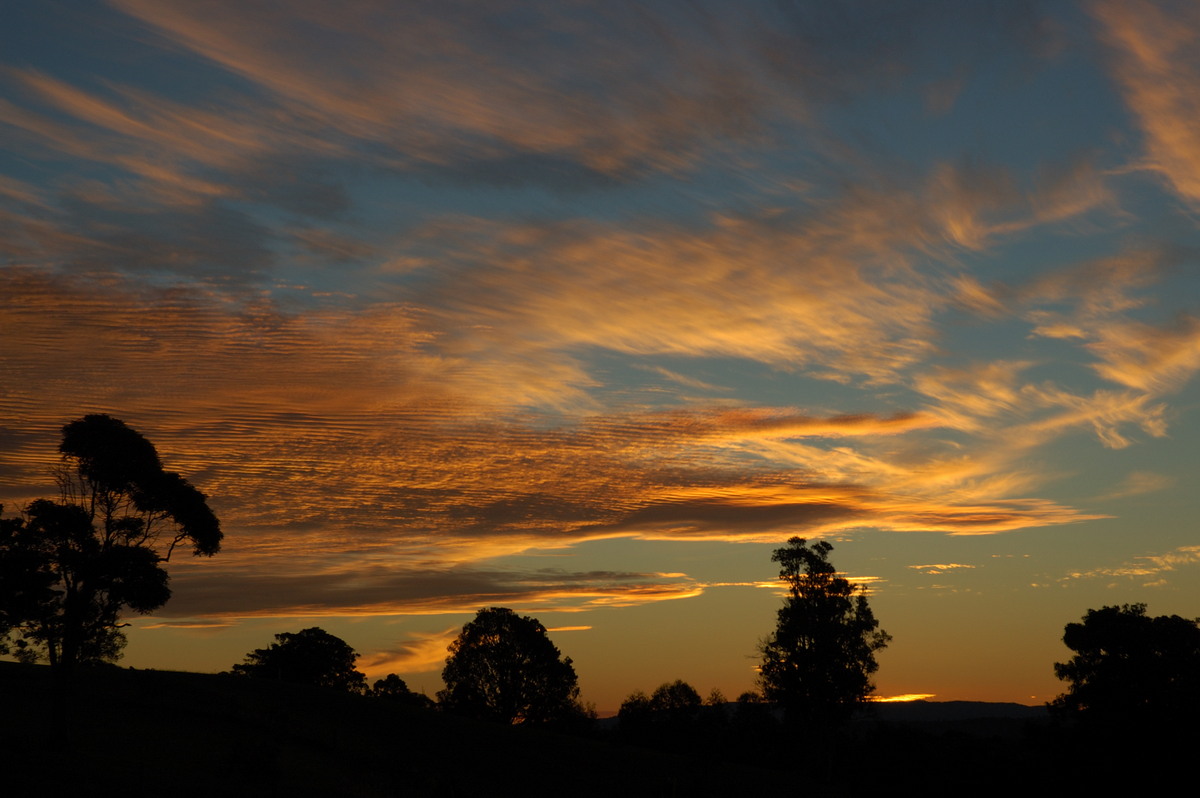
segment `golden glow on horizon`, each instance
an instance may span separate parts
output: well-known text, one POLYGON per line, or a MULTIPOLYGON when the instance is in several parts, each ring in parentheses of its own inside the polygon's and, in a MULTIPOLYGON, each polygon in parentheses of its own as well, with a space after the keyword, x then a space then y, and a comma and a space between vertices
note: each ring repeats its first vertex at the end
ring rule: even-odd
POLYGON ((897 703, 927 700, 936 697, 936 694, 915 693, 917 694, 907 694, 892 696, 870 696, 868 700, 873 702, 882 703, 897 703))

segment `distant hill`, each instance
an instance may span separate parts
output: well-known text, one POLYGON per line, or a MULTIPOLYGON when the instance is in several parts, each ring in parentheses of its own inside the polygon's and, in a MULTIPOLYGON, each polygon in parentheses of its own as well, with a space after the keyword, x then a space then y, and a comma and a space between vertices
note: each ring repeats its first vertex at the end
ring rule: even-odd
POLYGON ((1008 702, 951 701, 941 702, 919 700, 903 702, 879 702, 871 704, 872 713, 880 720, 888 722, 938 722, 993 719, 1042 720, 1050 717, 1046 706, 1031 706, 1008 702))
POLYGON ((1049 724, 1052 718, 1046 706, 1030 706, 1014 703, 957 701, 938 702, 919 700, 908 702, 882 702, 870 704, 867 716, 859 720, 858 724, 884 724, 910 728, 932 734, 964 734, 978 737, 1005 738, 1018 737, 1027 733, 1031 725, 1049 724))
MULTIPOLYGON (((1041 722, 1050 720, 1049 710, 1044 706, 1031 706, 1008 702, 936 701, 918 700, 905 702, 874 702, 867 704, 863 715, 853 722, 859 725, 886 724, 915 724, 925 727, 953 727, 960 731, 969 731, 974 728, 981 732, 990 733, 997 727, 1009 726, 1016 728, 1027 722, 1041 722)), ((618 718, 613 716, 599 720, 600 727, 615 729, 619 724, 618 718)), ((738 706, 734 701, 724 704, 726 713, 735 713, 738 706)))

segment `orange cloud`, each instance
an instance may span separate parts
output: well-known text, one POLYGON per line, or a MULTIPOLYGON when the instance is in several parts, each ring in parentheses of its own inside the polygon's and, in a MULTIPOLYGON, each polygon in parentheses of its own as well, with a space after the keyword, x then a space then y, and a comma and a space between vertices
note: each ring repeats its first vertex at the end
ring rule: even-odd
MULTIPOLYGON (((508 396, 482 393, 472 371, 448 364, 429 346, 437 340, 407 308, 384 304, 353 313, 287 314, 267 304, 239 306, 217 296, 187 291, 119 288, 48 280, 33 273, 9 272, 6 293, 15 300, 0 311, 0 330, 25 343, 6 363, 17 387, 4 402, 28 433, 10 454, 9 471, 17 471, 18 457, 51 458, 55 426, 89 408, 115 408, 175 455, 174 468, 203 476, 203 486, 238 523, 256 531, 250 545, 258 556, 287 551, 298 529, 345 530, 391 527, 413 540, 437 533, 443 562, 456 556, 457 542, 486 538, 488 548, 460 548, 471 559, 614 534, 774 540, 794 529, 839 529, 862 524, 909 528, 929 518, 934 528, 954 528, 964 518, 972 531, 984 528, 975 512, 965 514, 930 491, 913 490, 932 471, 866 453, 873 447, 939 426, 937 414, 814 416, 786 408, 724 408, 582 416, 567 428, 539 428, 538 416, 483 422, 483 413, 508 409, 508 396), (46 401, 21 392, 56 373, 70 375, 73 389, 46 401), (115 372, 156 374, 156 390, 148 394, 106 379, 115 372), (772 469, 793 460, 808 474, 782 482, 772 469), (841 439, 865 448, 831 450, 822 441, 841 439), (938 511, 911 516, 901 507, 923 505, 938 511), (172 405, 166 410, 156 392, 169 385, 172 405), (761 458, 762 467, 746 472, 745 454, 761 458), (276 408, 293 407, 302 395, 303 413, 279 412, 276 408)), ((1061 508, 1043 516, 1029 507, 995 511, 997 529, 1064 519, 1061 508)))
POLYGON ((1000 169, 986 169, 975 165, 954 167, 944 163, 930 175, 921 199, 935 231, 948 242, 969 250, 982 250, 994 244, 997 239, 1036 227, 1081 217, 1095 210, 1114 207, 1114 197, 1095 168, 1082 160, 1043 173, 1030 190, 1021 193, 1010 174, 1000 169))
POLYGON ((915 192, 860 189, 787 208, 770 207, 750 214, 715 216, 705 224, 675 225, 648 223, 624 227, 580 221, 502 225, 474 218, 431 222, 421 232, 423 246, 437 242, 456 269, 421 297, 448 333, 439 343, 446 354, 508 374, 547 371, 568 382, 555 407, 586 399, 579 389, 595 387, 584 361, 589 352, 608 352, 635 357, 729 357, 753 360, 774 369, 840 382, 895 383, 935 355, 936 315, 967 304, 1002 312, 1006 302, 963 275, 918 266, 929 255, 948 260, 963 247, 977 248, 1036 226, 1080 216, 1101 206, 1099 187, 1094 201, 1063 200, 1064 185, 1098 184, 1093 170, 1081 168, 1026 195, 1013 191, 995 193, 975 184, 972 169, 942 164, 915 192))
POLYGON ((887 703, 906 702, 927 700, 936 697, 936 694, 914 694, 910 693, 893 696, 868 696, 867 700, 872 702, 887 703))
POLYGON ((1125 448, 1132 442, 1122 430, 1127 426, 1136 426, 1152 437, 1166 436, 1165 403, 1155 402, 1152 396, 1131 391, 1114 391, 1098 390, 1087 396, 1078 395, 1048 385, 1039 387, 1028 386, 1025 390, 1031 400, 1049 408, 1062 408, 1061 412, 1030 422, 1009 430, 1015 443, 1023 442, 1027 445, 1038 445, 1053 439, 1064 432, 1081 427, 1090 427, 1105 446, 1115 449, 1125 448))
POLYGON ((1190 3, 1119 2, 1114 0, 1092 3, 1089 8, 1104 27, 1104 36, 1112 51, 1112 70, 1124 93, 1125 100, 1136 115, 1145 136, 1147 166, 1157 171, 1181 197, 1192 202, 1200 201, 1200 132, 1194 123, 1199 110, 1196 97, 1200 94, 1200 60, 1194 44, 1200 33, 1200 9, 1190 3))
POLYGON ((1059 318, 1073 319, 1081 324, 1090 325, 1144 305, 1145 301, 1135 293, 1155 283, 1169 266, 1167 253, 1143 248, 1052 271, 1039 276, 1015 291, 1017 301, 1035 308, 1053 304, 1072 304, 1075 309, 1074 315, 1065 317, 1034 309, 1026 315, 1033 322, 1059 318))
POLYGON ((915 377, 914 388, 935 402, 929 414, 942 420, 946 427, 977 432, 987 425, 993 425, 998 416, 1013 416, 1027 405, 1027 399, 1023 396, 1018 378, 1020 373, 1034 365, 1028 361, 992 361, 959 368, 937 367, 915 377))
POLYGON ((449 646, 461 631, 457 626, 438 632, 413 632, 410 639, 399 644, 393 649, 373 651, 360 657, 357 666, 371 679, 381 678, 387 674, 396 672, 415 673, 440 670, 445 662, 449 646))
POLYGON ((1093 366, 1098 373, 1110 381, 1150 393, 1163 393, 1177 389, 1200 369, 1200 318, 1186 316, 1166 326, 1155 326, 1134 322, 1112 323, 1095 332, 1095 338, 1087 347, 1100 357, 1101 362, 1093 366))

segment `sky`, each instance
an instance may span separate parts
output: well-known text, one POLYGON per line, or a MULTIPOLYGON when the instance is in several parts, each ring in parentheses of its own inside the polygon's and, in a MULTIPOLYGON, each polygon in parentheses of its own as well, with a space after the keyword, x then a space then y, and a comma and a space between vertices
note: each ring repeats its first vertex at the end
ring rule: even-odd
POLYGON ((1200 5, 1187 2, 615 2, 323 2, 319 0, 31 0, 5 5, 0 36, 0 498, 9 513, 56 491, 51 474, 62 425, 87 413, 110 412, 153 441, 164 461, 207 494, 227 536, 216 558, 171 558, 173 600, 152 615, 130 617, 126 666, 218 672, 285 632, 317 625, 349 642, 370 679, 392 672, 433 695, 450 639, 483 606, 505 606, 538 618, 577 670, 584 700, 612 712, 626 695, 677 679, 733 697, 754 687, 757 643, 773 629, 781 595, 771 552, 792 536, 832 541, 831 562, 863 586, 892 644, 879 654, 878 694, 1035 703, 1054 697, 1063 626, 1102 605, 1145 602, 1151 614, 1200 615, 1196 450, 1200 449, 1200 5))

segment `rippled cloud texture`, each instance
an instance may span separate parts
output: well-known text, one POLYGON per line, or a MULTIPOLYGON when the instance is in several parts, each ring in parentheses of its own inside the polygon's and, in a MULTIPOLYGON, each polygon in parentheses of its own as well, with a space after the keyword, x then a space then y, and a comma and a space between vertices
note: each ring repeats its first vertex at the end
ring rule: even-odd
MULTIPOLYGON (((513 606, 530 613, 593 613, 735 591, 741 568, 643 565, 635 542, 674 541, 682 558, 731 544, 770 579, 769 549, 792 535, 859 541, 852 564, 881 602, 947 583, 984 594, 1098 583, 1087 576, 1153 573, 1152 587, 1186 603, 1175 577, 1196 576, 1186 441, 1195 440, 1200 331, 1196 210, 1200 197, 1200 11, 1191 3, 660 3, 62 0, 24 9, 6 34, 0 88, 0 498, 10 510, 54 490, 49 475, 60 425, 87 412, 112 412, 156 442, 166 461, 212 496, 229 544, 217 559, 174 566, 175 597, 150 626, 209 635, 248 619, 454 617, 357 645, 375 670, 435 671, 452 626, 483 605, 513 606), (954 541, 1003 534, 1035 562, 1008 587, 991 580, 993 551, 954 541), (621 568, 591 562, 587 553, 603 541, 628 544, 621 568)), ((1054 595, 1057 628, 1105 597, 1054 595)))

